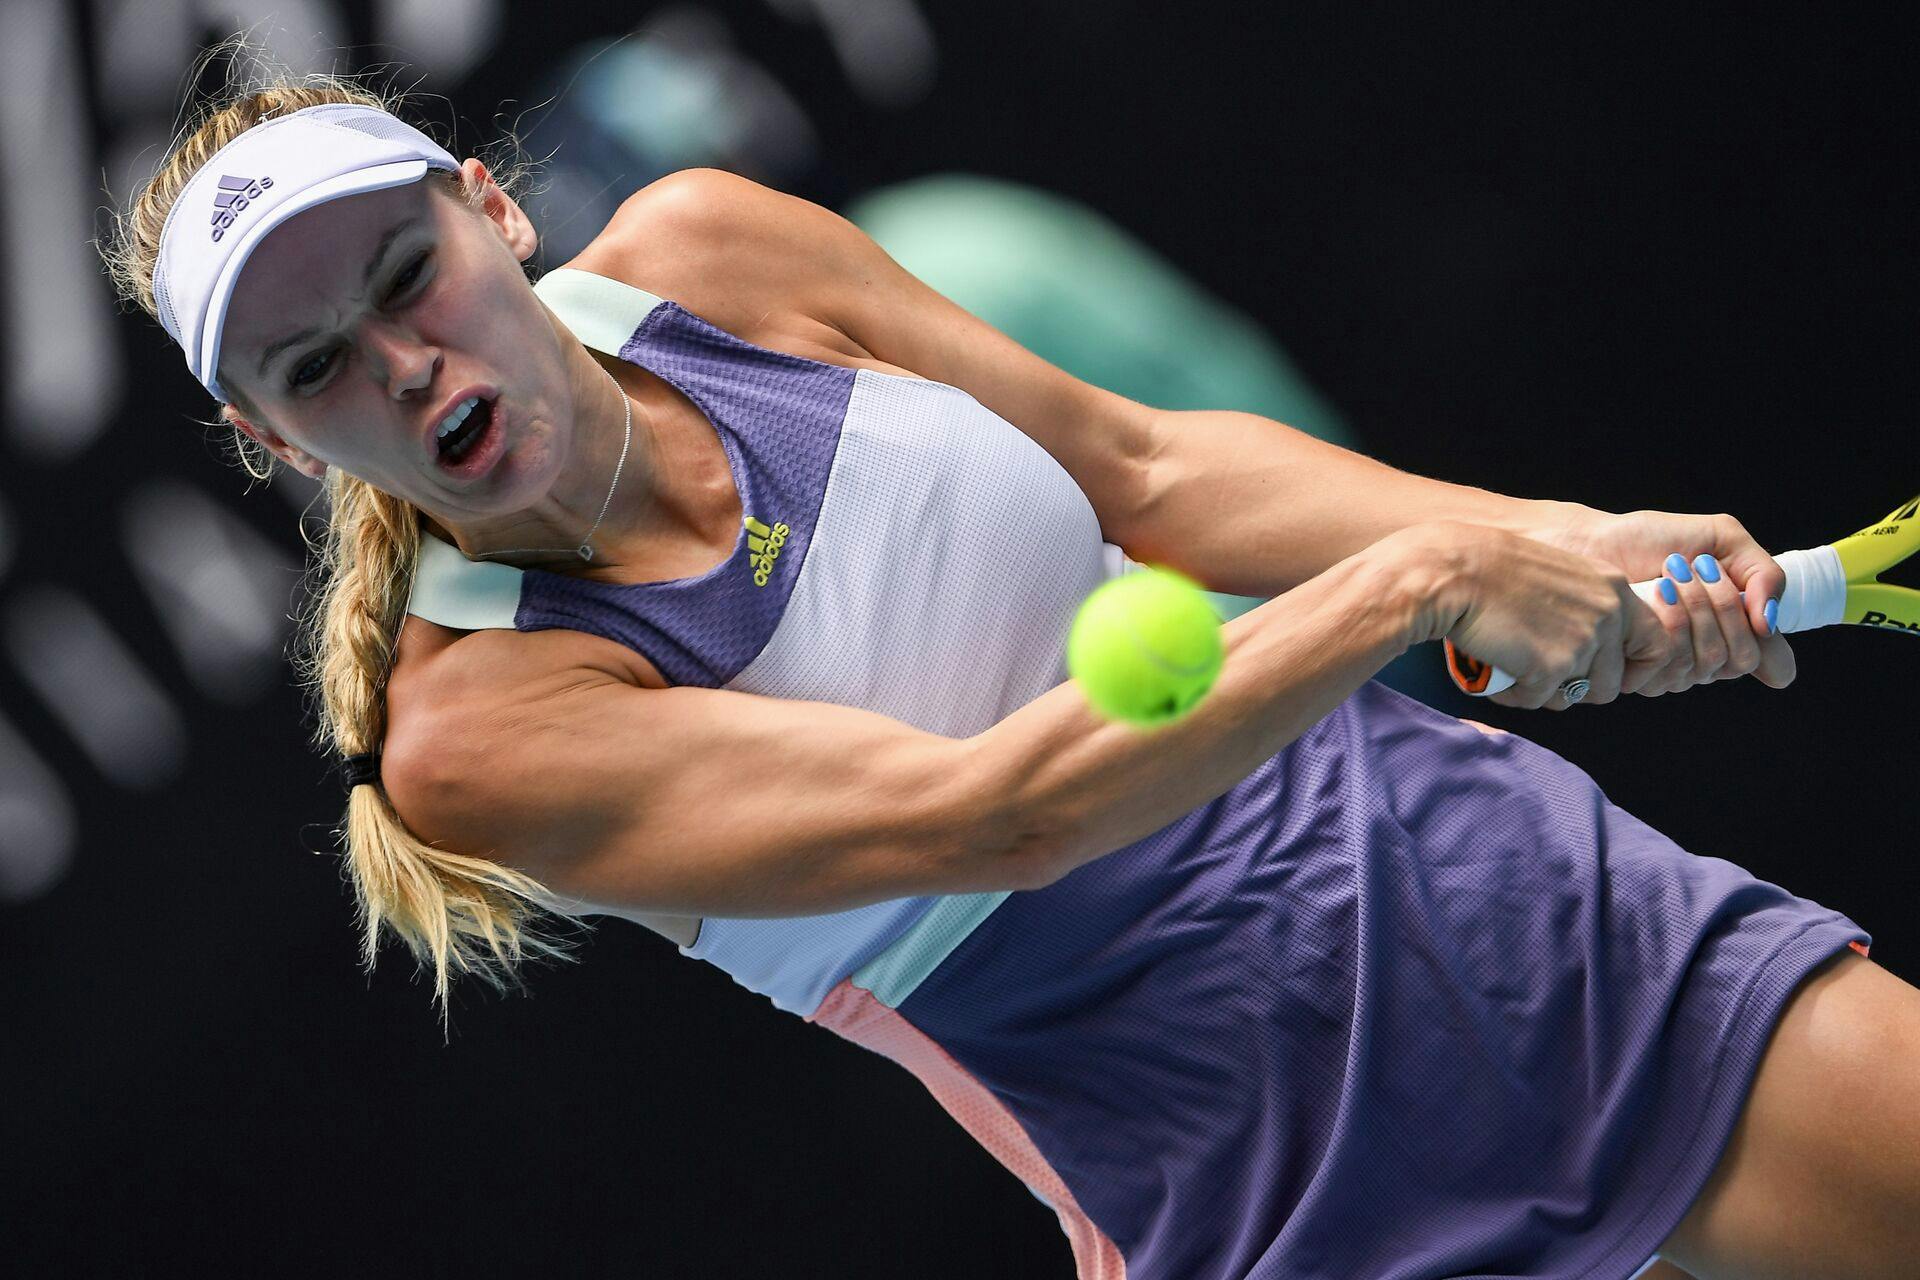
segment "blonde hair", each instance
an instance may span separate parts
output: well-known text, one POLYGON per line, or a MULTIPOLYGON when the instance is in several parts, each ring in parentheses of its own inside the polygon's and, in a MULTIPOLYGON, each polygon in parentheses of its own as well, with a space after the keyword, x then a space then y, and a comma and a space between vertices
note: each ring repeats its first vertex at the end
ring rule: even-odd
MULTIPOLYGON (((343 827, 345 872, 358 902, 363 965, 372 971, 383 924, 406 945, 422 968, 430 966, 444 1027, 452 973, 477 975, 498 990, 520 983, 519 968, 528 954, 565 957, 569 946, 536 927, 543 917, 564 915, 539 902, 545 887, 527 875, 482 857, 436 848, 409 832, 379 783, 351 788, 343 827)), ((308 604, 300 617, 293 662, 315 712, 314 745, 346 756, 379 750, 386 733, 386 687, 422 534, 417 507, 336 468, 329 469, 324 489, 331 506, 321 547, 302 529, 302 537, 318 561, 310 566, 308 604)), ((113 232, 100 251, 120 297, 156 316, 152 278, 166 215, 190 177, 220 148, 264 117, 325 103, 354 102, 395 112, 405 101, 398 91, 372 89, 353 78, 321 73, 293 75, 256 54, 252 63, 269 68, 268 79, 228 89, 203 105, 148 182, 115 217, 113 232)), ((257 481, 272 478, 274 456, 232 424, 233 405, 221 409, 241 465, 257 481)), ((455 171, 435 170, 454 197, 474 208, 478 197, 455 171)), ((504 188, 520 186, 526 169, 510 159, 495 181, 504 188)), ((239 36, 204 53, 200 66, 221 53, 254 53, 239 36)))

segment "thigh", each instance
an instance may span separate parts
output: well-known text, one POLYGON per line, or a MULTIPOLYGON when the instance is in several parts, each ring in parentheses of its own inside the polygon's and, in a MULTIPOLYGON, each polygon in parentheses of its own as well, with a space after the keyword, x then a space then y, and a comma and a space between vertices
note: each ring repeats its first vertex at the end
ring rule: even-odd
POLYGON ((1850 950, 1816 970, 1797 988, 1770 1039, 1740 1120, 1712 1176, 1680 1225, 1659 1250, 1661 1256, 1703 1280, 1801 1280, 1911 1277, 1920 1249, 1920 991, 1850 950))

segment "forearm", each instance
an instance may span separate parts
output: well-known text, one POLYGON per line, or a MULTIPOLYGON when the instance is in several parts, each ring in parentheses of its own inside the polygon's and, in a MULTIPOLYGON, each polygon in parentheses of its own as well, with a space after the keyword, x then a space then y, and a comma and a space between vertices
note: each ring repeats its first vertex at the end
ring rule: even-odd
POLYGON ((1079 687, 1070 681, 1035 699, 970 741, 983 778, 979 792, 1005 800, 996 825, 1007 848, 984 847, 981 855, 1029 870, 1044 866, 1052 877, 1141 838, 1222 793, 1313 725, 1376 671, 1430 631, 1433 606, 1394 548, 1364 552, 1224 625, 1225 665, 1210 694, 1182 719, 1147 731, 1101 718, 1090 709, 1079 687))
POLYGON ((1130 558, 1178 569, 1211 590, 1250 596, 1277 596, 1399 529, 1430 521, 1452 520, 1521 532, 1550 523, 1571 504, 1520 499, 1406 473, 1261 416, 1235 411, 1168 412, 1162 425, 1163 448, 1153 462, 1148 505, 1127 535, 1130 558))

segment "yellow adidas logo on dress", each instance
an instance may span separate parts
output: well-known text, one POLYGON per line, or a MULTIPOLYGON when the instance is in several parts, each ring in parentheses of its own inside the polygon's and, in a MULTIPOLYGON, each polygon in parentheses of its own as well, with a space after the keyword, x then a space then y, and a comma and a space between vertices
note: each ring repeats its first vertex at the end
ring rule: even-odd
POLYGON ((791 530, 786 523, 777 523, 770 528, 756 517, 749 515, 743 520, 748 533, 749 561, 754 570, 754 583, 763 588, 769 580, 773 566, 791 530))

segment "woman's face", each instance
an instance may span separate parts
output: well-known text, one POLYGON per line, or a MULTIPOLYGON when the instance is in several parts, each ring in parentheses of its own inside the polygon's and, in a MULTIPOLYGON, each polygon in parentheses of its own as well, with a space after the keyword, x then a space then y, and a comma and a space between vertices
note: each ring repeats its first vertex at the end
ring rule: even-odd
POLYGON ((270 233, 247 260, 226 319, 220 366, 220 383, 234 397, 238 425, 293 467, 316 479, 333 465, 452 524, 479 527, 534 506, 552 484, 570 445, 573 393, 562 345, 518 264, 533 251, 537 238, 520 208, 491 182, 478 159, 463 165, 469 188, 484 184, 487 198, 478 212, 464 205, 431 173, 421 181, 330 201, 298 214, 270 233), (451 410, 473 395, 489 401, 506 450, 484 475, 463 479, 441 464, 435 429, 451 410))

